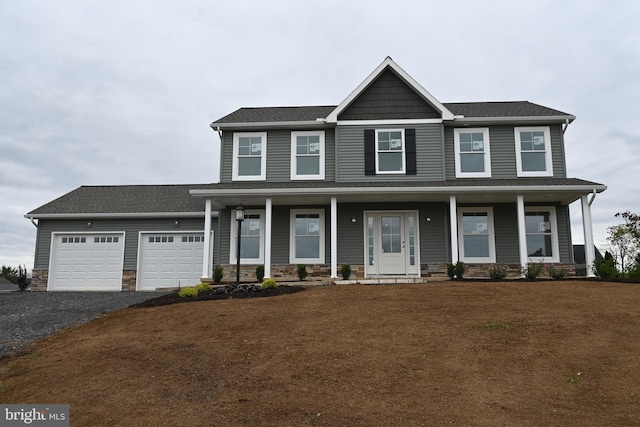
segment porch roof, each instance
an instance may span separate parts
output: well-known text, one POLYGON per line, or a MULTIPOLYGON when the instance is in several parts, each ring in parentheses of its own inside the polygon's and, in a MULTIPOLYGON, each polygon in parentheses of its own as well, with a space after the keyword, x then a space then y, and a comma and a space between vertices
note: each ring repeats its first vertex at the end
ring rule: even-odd
POLYGON ((262 205, 267 197, 279 204, 298 204, 307 205, 328 203, 331 197, 336 197, 339 202, 407 202, 448 201, 451 195, 457 196, 460 203, 494 203, 515 202, 517 194, 525 195, 526 202, 570 204, 585 194, 602 192, 606 189, 606 185, 575 178, 529 178, 507 179, 479 178, 436 181, 342 182, 310 181, 268 182, 240 182, 211 184, 189 191, 192 196, 210 198, 218 209, 239 204, 252 205, 262 205))

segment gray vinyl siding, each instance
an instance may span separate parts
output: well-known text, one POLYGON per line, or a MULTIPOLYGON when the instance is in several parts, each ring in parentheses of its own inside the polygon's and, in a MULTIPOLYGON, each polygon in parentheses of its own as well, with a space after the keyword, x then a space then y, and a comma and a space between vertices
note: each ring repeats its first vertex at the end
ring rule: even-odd
MULTIPOLYGON (((266 182, 286 182, 291 181, 291 134, 292 130, 285 129, 267 131, 267 137, 266 182)), ((232 182, 233 170, 233 131, 227 131, 223 133, 222 147, 221 174, 221 183, 228 183, 232 182)), ((333 128, 323 129, 325 133, 325 181, 333 181, 335 173, 335 132, 333 128)), ((294 131, 305 131, 305 129, 297 129, 294 131)))
POLYGON ((443 149, 443 126, 439 124, 422 124, 404 125, 391 125, 377 126, 373 125, 361 126, 338 126, 337 133, 339 139, 336 144, 336 157, 339 163, 336 175, 336 182, 359 181, 375 181, 379 182, 409 180, 431 180, 435 181, 444 180, 443 149), (408 128, 416 128, 416 151, 417 175, 373 175, 365 176, 364 169, 364 129, 405 129, 408 128))
MULTIPOLYGON (((508 179, 517 178, 516 152, 514 127, 524 127, 529 125, 521 125, 515 126, 512 125, 508 126, 488 126, 489 130, 491 165, 492 178, 501 178, 508 179)), ((550 127, 552 158, 554 177, 561 178, 566 178, 566 166, 564 156, 564 144, 563 140, 562 129, 560 125, 554 125, 550 127)), ((456 179, 455 164, 454 131, 454 127, 444 127, 446 180, 456 179)), ((484 126, 472 126, 481 128, 484 126)))
MULTIPOLYGON (((87 224, 88 219, 76 219, 68 220, 56 219, 40 220, 38 229, 34 265, 34 270, 45 270, 49 268, 52 232, 61 233, 67 232, 92 234, 104 232, 125 232, 124 261, 124 270, 137 270, 138 242, 139 232, 171 232, 202 231, 204 227, 204 218, 178 218, 180 222, 179 228, 174 226, 175 218, 162 218, 160 219, 92 219, 92 227, 88 229, 87 224)), ((212 218, 212 229, 217 229, 217 218, 212 218)), ((217 233, 214 233, 214 254, 217 244, 217 233)))
POLYGON ((389 69, 379 75, 377 79, 348 106, 339 116, 337 120, 371 120, 396 119, 441 118, 441 113, 428 103, 403 80, 389 69))

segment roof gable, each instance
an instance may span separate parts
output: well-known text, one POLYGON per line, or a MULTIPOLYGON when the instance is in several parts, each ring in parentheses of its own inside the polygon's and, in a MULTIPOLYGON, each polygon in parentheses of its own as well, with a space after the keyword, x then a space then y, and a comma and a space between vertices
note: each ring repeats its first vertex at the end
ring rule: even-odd
POLYGON ((454 118, 453 114, 441 103, 408 74, 388 56, 360 85, 327 116, 327 122, 334 123, 338 121, 338 117, 350 107, 360 96, 365 94, 370 87, 378 80, 378 78, 384 75, 383 81, 389 80, 389 71, 393 72, 395 76, 405 82, 405 85, 412 89, 414 93, 424 100, 438 114, 438 118, 449 120, 454 118))
POLYGON ((386 67, 376 78, 346 109, 339 114, 338 120, 374 120, 397 119, 440 119, 443 114, 428 102, 411 86, 400 77, 391 67, 386 67))

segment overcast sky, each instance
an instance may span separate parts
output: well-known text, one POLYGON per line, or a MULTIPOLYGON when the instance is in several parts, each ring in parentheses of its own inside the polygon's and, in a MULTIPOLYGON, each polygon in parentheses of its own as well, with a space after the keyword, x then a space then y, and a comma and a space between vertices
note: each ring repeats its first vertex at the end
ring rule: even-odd
MULTIPOLYGON (((218 182, 218 138, 208 124, 242 106, 338 105, 388 55, 441 102, 528 100, 578 116, 565 135, 568 175, 605 184, 609 189, 596 197, 592 207, 596 243, 603 249, 608 226, 620 223, 614 213, 627 210, 640 213, 640 37, 639 1, 401 1, 274 1, 0 0, 0 265, 33 267, 36 229, 24 214, 82 185, 199 183, 218 182)), ((573 243, 583 243, 579 202, 572 206, 573 243)))

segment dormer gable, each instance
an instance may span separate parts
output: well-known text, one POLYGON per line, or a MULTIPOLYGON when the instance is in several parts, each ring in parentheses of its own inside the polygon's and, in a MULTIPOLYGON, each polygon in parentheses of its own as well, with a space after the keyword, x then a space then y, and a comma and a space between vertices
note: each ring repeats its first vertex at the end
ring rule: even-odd
POLYGON ((454 116, 449 110, 391 59, 387 57, 349 96, 328 115, 327 122, 334 123, 338 121, 357 120, 438 119, 452 120, 454 116))

